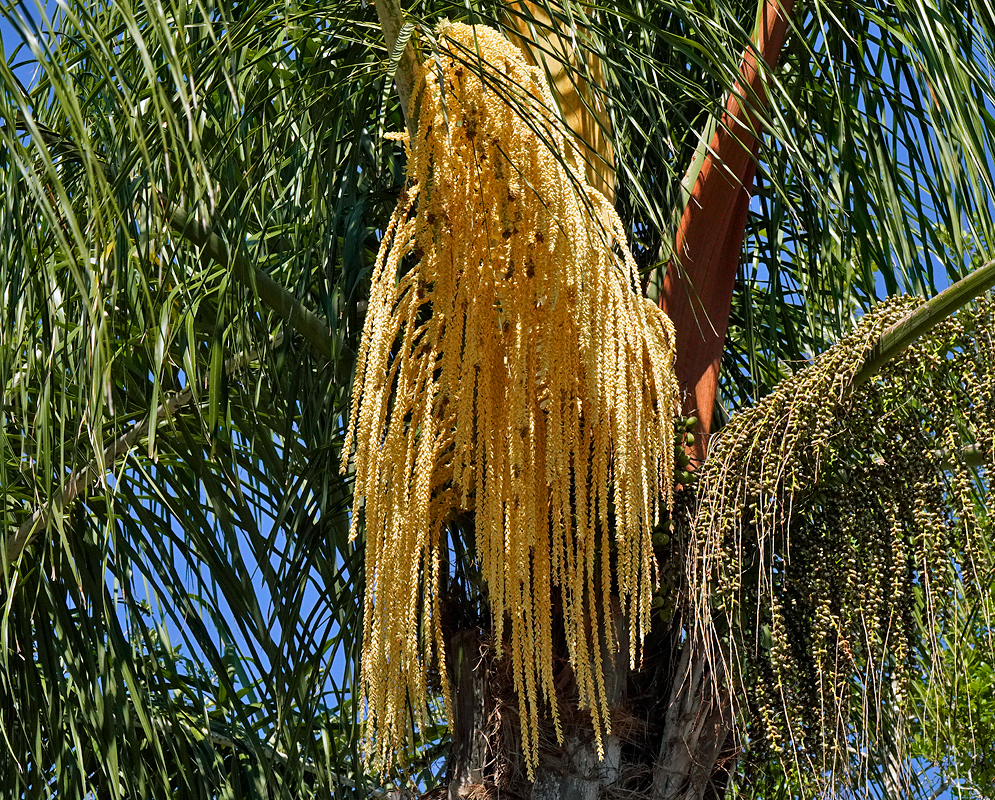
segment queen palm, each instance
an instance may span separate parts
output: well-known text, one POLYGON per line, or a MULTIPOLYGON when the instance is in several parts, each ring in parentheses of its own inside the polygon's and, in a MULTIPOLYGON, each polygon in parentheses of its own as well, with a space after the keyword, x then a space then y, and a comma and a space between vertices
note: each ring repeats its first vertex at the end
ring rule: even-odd
POLYGON ((394 782, 415 796, 440 783, 453 796, 593 797, 612 791, 662 798, 858 790, 931 794, 936 781, 983 786, 994 761, 983 738, 991 723, 978 700, 992 690, 986 500, 992 394, 986 302, 949 316, 990 285, 993 19, 985 3, 625 3, 612 4, 390 3, 62 3, 47 22, 44 8, 2 7, 24 42, 0 66, 3 177, 0 352, 3 526, 2 786, 11 796, 367 796, 394 782), (398 97, 438 55, 438 23, 445 18, 503 29, 551 79, 566 127, 579 137, 589 180, 614 199, 646 292, 673 316, 689 431, 674 509, 653 537, 662 581, 636 669, 605 648, 612 726, 601 762, 562 646, 553 647, 564 737, 542 726, 538 762, 528 765, 519 740, 518 695, 496 650, 470 514, 454 514, 444 527, 440 615, 446 650, 427 670, 430 715, 397 744, 387 774, 371 773, 362 758, 363 517, 339 468, 373 264, 406 179, 401 132, 414 124, 398 97), (905 292, 928 298, 970 272, 933 306, 875 302, 905 292), (441 675, 449 677, 452 719, 442 712, 441 675), (825 415, 800 413, 816 397, 825 415))

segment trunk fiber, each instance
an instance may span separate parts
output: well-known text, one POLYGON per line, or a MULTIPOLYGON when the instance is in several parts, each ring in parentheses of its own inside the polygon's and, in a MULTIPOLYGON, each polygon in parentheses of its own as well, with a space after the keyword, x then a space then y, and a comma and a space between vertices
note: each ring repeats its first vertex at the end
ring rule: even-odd
POLYGON ((475 628, 452 636, 449 663, 454 715, 448 789, 448 799, 591 800, 619 797, 659 800, 694 800, 722 798, 735 751, 729 710, 703 660, 686 647, 675 650, 670 643, 677 635, 677 626, 653 645, 655 665, 629 671, 626 632, 619 616, 617 647, 604 658, 613 720, 612 734, 604 739, 604 759, 599 758, 586 714, 569 708, 570 667, 564 666, 559 682, 567 697, 560 707, 564 722, 562 744, 549 729, 533 780, 529 781, 520 747, 519 721, 508 668, 475 628))

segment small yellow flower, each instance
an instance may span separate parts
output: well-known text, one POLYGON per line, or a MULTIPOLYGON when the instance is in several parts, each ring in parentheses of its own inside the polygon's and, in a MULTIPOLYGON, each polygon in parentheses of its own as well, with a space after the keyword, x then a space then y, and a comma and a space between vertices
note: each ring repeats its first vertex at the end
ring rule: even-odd
MULTIPOLYGON (((454 23, 439 30, 439 56, 427 62, 411 105, 418 110, 418 136, 409 144, 408 185, 388 228, 377 260, 357 369, 343 468, 355 444, 355 495, 365 503, 367 578, 363 664, 369 750, 375 768, 386 769, 409 735, 408 703, 420 722, 427 714, 426 668, 443 660, 438 585, 445 523, 455 508, 474 511, 477 553, 493 615, 495 645, 502 647, 507 626, 528 769, 537 763, 540 708, 550 708, 559 734, 553 675, 553 592, 562 596, 567 643, 582 705, 591 711, 598 748, 611 725, 600 655, 615 636, 608 602, 613 583, 638 635, 632 638, 631 661, 650 624, 656 565, 651 540, 661 497, 669 497, 674 464, 673 419, 677 404, 673 328, 668 318, 637 293, 638 277, 621 222, 608 200, 588 185, 575 148, 565 135, 543 76, 499 32, 454 23), (607 526, 609 502, 614 503, 615 527, 607 526)), ((439 669, 447 701, 446 670, 439 669)))

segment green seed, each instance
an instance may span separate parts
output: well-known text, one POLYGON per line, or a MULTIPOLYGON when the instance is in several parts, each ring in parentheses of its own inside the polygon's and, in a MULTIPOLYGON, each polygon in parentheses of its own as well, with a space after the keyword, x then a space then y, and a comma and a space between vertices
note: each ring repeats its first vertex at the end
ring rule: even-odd
POLYGON ((689 432, 685 434, 684 441, 687 446, 692 446, 695 442, 695 437, 693 433, 689 432))
POLYGON ((691 484, 694 479, 694 475, 690 472, 686 470, 681 470, 678 474, 678 482, 683 485, 687 486, 691 484))
POLYGON ((682 469, 687 466, 690 462, 690 456, 682 449, 677 453, 675 458, 677 467, 682 469))
POLYGON ((684 426, 686 431, 690 431, 697 427, 699 422, 698 418, 694 416, 690 416, 684 420, 684 426))
POLYGON ((652 540, 653 547, 664 547, 670 543, 670 536, 662 532, 653 533, 652 540))
POLYGON ((665 598, 661 595, 657 595, 653 597, 652 604, 653 608, 662 608, 665 602, 665 598))

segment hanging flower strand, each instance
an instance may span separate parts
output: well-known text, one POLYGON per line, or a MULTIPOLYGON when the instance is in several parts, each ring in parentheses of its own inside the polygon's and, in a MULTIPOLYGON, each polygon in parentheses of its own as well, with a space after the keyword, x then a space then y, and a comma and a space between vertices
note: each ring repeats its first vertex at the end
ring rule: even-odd
MULTIPOLYGON (((608 200, 587 184, 574 146, 566 139, 543 76, 499 32, 455 23, 439 29, 437 56, 425 63, 412 104, 418 110, 418 137, 408 146, 408 184, 385 234, 372 278, 371 298, 358 360, 343 470, 355 445, 355 496, 365 520, 367 588, 362 666, 369 753, 375 768, 385 769, 408 736, 410 707, 420 725, 427 713, 426 667, 444 661, 439 599, 442 529, 454 510, 474 511, 477 555, 492 612, 495 646, 508 645, 521 712, 523 747, 530 773, 537 762, 541 703, 550 709, 560 735, 553 679, 553 592, 558 592, 580 703, 590 710, 598 749, 611 726, 601 659, 603 643, 615 643, 610 597, 616 590, 622 610, 634 622, 630 661, 648 629, 656 569, 651 540, 661 497, 670 497, 673 460, 672 436, 677 394, 673 328, 666 315, 637 293, 637 273, 620 220, 608 200)), ((446 669, 440 669, 447 704, 446 669)))

